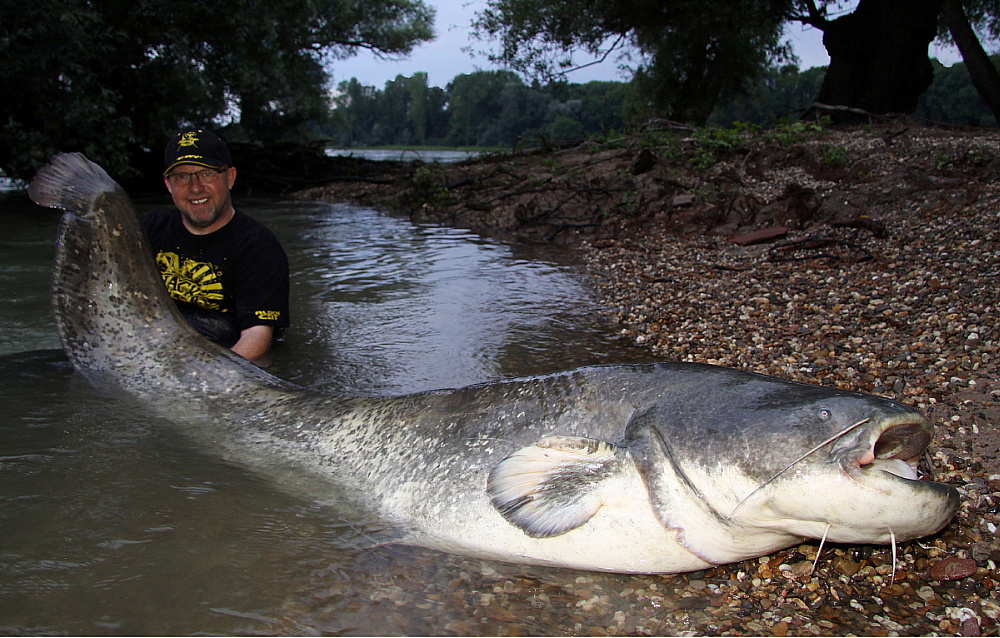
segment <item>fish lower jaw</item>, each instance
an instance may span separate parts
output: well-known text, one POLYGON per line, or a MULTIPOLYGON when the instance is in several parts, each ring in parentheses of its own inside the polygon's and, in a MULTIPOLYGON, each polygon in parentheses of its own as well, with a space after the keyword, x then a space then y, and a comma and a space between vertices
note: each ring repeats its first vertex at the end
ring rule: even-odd
POLYGON ((908 480, 919 481, 920 477, 918 473, 918 459, 905 460, 897 458, 879 459, 870 454, 867 456, 845 465, 845 469, 848 475, 856 475, 860 473, 884 472, 908 480))
POLYGON ((899 459, 877 459, 862 467, 867 471, 882 471, 909 480, 919 480, 919 476, 917 472, 916 462, 910 462, 899 459))
POLYGON ((908 480, 920 480, 918 472, 919 457, 905 459, 896 457, 888 458, 878 458, 873 450, 867 452, 859 458, 844 465, 849 474, 859 471, 865 472, 880 471, 889 473, 908 480))

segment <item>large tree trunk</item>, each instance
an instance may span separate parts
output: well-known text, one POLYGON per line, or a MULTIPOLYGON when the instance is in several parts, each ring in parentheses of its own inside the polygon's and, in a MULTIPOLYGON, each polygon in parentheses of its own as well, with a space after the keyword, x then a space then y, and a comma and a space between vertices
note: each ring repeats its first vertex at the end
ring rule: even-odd
POLYGON ((971 81, 992 113, 996 122, 1000 125, 1000 74, 984 49, 970 24, 959 0, 943 0, 942 18, 960 51, 971 81))
POLYGON ((831 59, 827 74, 816 101, 826 105, 849 107, 877 114, 914 112, 919 97, 929 86, 933 78, 933 70, 928 55, 928 45, 934 39, 942 0, 862 0, 853 13, 824 24, 824 44, 831 59))

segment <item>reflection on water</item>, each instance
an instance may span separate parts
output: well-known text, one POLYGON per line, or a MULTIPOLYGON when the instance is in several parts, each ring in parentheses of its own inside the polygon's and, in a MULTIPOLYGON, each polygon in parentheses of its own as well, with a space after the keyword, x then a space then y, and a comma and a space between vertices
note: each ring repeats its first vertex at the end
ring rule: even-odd
POLYGON ((413 149, 358 149, 346 148, 344 149, 326 149, 326 154, 333 157, 351 157, 376 161, 413 161, 417 160, 426 162, 451 163, 461 161, 475 157, 479 155, 479 151, 443 150, 413 149))
MULTIPOLYGON (((552 593, 579 586, 580 573, 474 561, 401 546, 379 546, 378 530, 362 527, 309 499, 286 494, 248 468, 230 464, 136 402, 95 387, 73 372, 58 351, 46 293, 57 215, 7 198, 0 207, 0 406, 0 611, 0 633, 143 634, 226 633, 317 633, 384 634, 498 633, 514 619, 530 633, 566 633, 588 618, 585 609, 556 605, 552 593)), ((276 230, 289 252, 293 275, 293 327, 278 347, 275 373, 299 383, 336 392, 392 394, 555 370, 592 363, 644 360, 645 356, 611 335, 572 266, 546 256, 452 229, 414 225, 367 209, 317 203, 250 202, 244 208, 276 230)), ((606 587, 623 586, 628 577, 599 576, 606 587)))
POLYGON ((39 208, 31 203, 24 192, 0 193, 0 310, 0 355, 42 348, 58 348, 59 344, 49 312, 49 284, 54 253, 54 239, 59 216, 56 210, 39 208))
POLYGON ((304 204, 283 209, 279 231, 291 261, 294 329, 289 332, 282 347, 277 374, 301 384, 351 394, 394 394, 444 387, 454 387, 497 378, 539 373, 636 356, 638 351, 611 335, 575 269, 534 252, 476 236, 466 231, 430 226, 417 226, 361 208, 341 206, 331 209, 304 204))

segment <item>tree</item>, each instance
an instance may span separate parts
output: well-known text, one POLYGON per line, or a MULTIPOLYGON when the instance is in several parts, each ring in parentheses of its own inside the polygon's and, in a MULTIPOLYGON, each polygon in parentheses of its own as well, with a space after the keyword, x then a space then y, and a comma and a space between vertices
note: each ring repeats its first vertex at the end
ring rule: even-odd
POLYGON ((861 0, 854 12, 830 21, 812 1, 808 2, 809 12, 798 19, 824 31, 823 41, 831 59, 827 75, 815 101, 827 105, 847 106, 873 113, 909 113, 916 109, 919 97, 932 83, 933 71, 928 55, 928 45, 936 37, 941 0, 861 0))
MULTIPOLYGON (((934 59, 935 77, 931 86, 921 97, 919 106, 916 112, 917 116, 936 121, 975 126, 989 126, 996 121, 973 84, 965 64, 960 62, 946 68, 934 59)), ((991 64, 997 64, 1000 60, 1000 56, 994 56, 991 64)))
POLYGON ((338 91, 333 99, 334 111, 334 119, 338 125, 339 144, 349 147, 370 142, 369 134, 374 128, 379 115, 377 109, 378 91, 373 87, 362 85, 355 77, 350 80, 342 82, 338 85, 338 91))
POLYGON ((996 35, 1000 30, 1000 5, 994 0, 859 0, 853 11, 833 19, 829 15, 846 3, 836 0, 690 0, 619 2, 615 0, 565 0, 557 4, 542 0, 487 0, 487 8, 479 12, 474 27, 481 38, 496 41, 500 48, 491 58, 532 76, 551 77, 573 68, 572 53, 579 50, 606 57, 616 51, 631 51, 634 90, 631 111, 641 117, 654 114, 701 124, 716 104, 743 93, 762 77, 768 68, 787 60, 788 51, 781 44, 782 29, 790 22, 806 23, 824 31, 824 41, 832 60, 817 98, 819 102, 877 113, 914 111, 921 93, 929 86, 934 72, 926 51, 943 20, 958 45, 981 94, 1000 114, 1000 76, 988 61, 969 22, 996 35))
POLYGON ((465 74, 455 77, 445 90, 427 85, 427 74, 417 73, 411 77, 399 76, 385 84, 384 90, 363 86, 355 79, 340 84, 334 100, 335 107, 332 118, 340 128, 332 134, 336 142, 345 146, 392 144, 448 144, 462 146, 513 146, 525 139, 569 139, 622 127, 622 110, 627 85, 619 82, 596 82, 580 85, 558 82, 543 86, 537 83, 527 86, 514 72, 502 71, 465 74))
POLYGON ((479 13, 474 27, 481 37, 500 41, 500 51, 491 58, 524 73, 548 79, 562 74, 573 67, 572 52, 579 48, 596 55, 607 55, 629 44, 634 55, 637 112, 653 111, 672 118, 703 123, 720 97, 735 94, 765 71, 769 61, 788 58, 788 49, 781 43, 782 25, 786 19, 787 2, 783 0, 690 0, 620 2, 616 0, 566 0, 557 4, 543 0, 488 0, 487 8, 479 13))
POLYGON ((793 65, 787 65, 779 69, 773 69, 768 72, 744 94, 732 99, 719 102, 708 123, 728 128, 735 122, 740 122, 770 127, 783 120, 787 121, 799 118, 809 107, 817 94, 826 74, 826 67, 815 67, 801 72, 793 65))
POLYGON ((334 137, 336 143, 346 146, 389 144, 411 144, 422 145, 442 143, 448 132, 447 95, 442 88, 428 86, 426 73, 416 73, 411 77, 399 75, 394 79, 386 82, 383 90, 361 85, 356 78, 340 84, 334 100, 333 118, 339 124, 339 131, 334 137))
POLYGON ((204 0, 182 3, 159 0, 32 0, 0 0, 0 85, 5 86, 5 98, 0 105, 0 167, 10 176, 28 177, 56 150, 81 150, 116 174, 127 174, 140 148, 159 150, 176 127, 186 124, 220 125, 229 121, 249 140, 264 141, 328 112, 328 64, 367 48, 390 56, 407 54, 415 44, 432 38, 433 11, 420 0, 319 0, 304 3, 293 0, 234 0, 223 6, 204 0))
POLYGON ((510 107, 511 91, 524 87, 524 83, 515 73, 508 71, 485 71, 459 75, 448 85, 450 118, 449 143, 458 146, 494 146, 504 144, 512 144, 516 141, 504 135, 501 126, 505 118, 509 119, 514 114, 510 107))
POLYGON ((1000 17, 993 2, 989 0, 970 0, 965 3, 969 9, 964 8, 959 0, 943 0, 942 13, 942 23, 963 57, 972 83, 992 113, 996 123, 1000 124, 1000 73, 987 54, 978 38, 972 25, 973 21, 995 38, 1000 30, 1000 17))

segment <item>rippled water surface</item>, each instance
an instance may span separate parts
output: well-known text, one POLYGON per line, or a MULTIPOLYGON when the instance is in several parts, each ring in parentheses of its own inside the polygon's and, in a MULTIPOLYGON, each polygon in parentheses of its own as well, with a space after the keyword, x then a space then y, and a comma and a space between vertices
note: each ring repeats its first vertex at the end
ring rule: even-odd
MULTIPOLYGON (((496 607, 495 579, 504 576, 525 582, 574 583, 579 573, 494 564, 381 543, 379 530, 311 500, 308 494, 289 495, 250 468, 231 464, 134 400, 93 385, 72 371, 61 355, 48 308, 47 288, 58 214, 35 208, 15 193, 0 202, 0 488, 0 633, 143 634, 237 633, 282 634, 389 634, 496 633, 513 620, 532 633, 572 633, 586 614, 577 608, 542 614, 535 594, 504 590, 505 608, 496 607)), ((601 318, 576 268, 550 255, 477 237, 461 230, 416 225, 362 208, 330 204, 252 201, 242 207, 276 230, 288 251, 292 267, 293 327, 277 347, 274 373, 301 384, 339 393, 382 395, 453 386, 590 364, 645 360, 646 356, 617 338, 601 318)))
POLYGON ((327 155, 337 157, 352 157, 376 161, 416 161, 446 163, 459 162, 479 155, 479 151, 443 150, 431 150, 419 148, 415 149, 365 149, 339 148, 326 150, 327 155))

